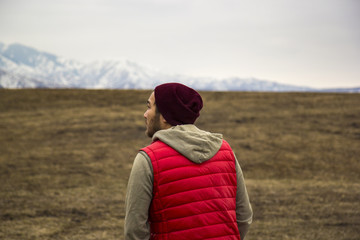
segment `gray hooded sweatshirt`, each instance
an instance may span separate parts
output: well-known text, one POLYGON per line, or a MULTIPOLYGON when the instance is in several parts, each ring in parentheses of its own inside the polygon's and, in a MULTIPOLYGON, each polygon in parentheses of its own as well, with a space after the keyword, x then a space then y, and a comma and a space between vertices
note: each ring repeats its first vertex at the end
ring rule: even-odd
MULTIPOLYGON (((152 200, 153 182, 153 173, 151 161, 148 155, 144 152, 140 151, 135 158, 128 182, 127 192, 125 202, 125 222, 124 231, 126 240, 139 240, 150 239, 150 228, 148 220, 149 208, 152 200)), ((199 129, 194 125, 190 124, 188 125, 179 125, 165 130, 161 130, 155 133, 152 140, 160 140, 176 150, 190 160, 199 164, 212 158, 218 151, 222 144, 222 135, 208 132, 199 129)), ((236 217, 241 239, 244 239, 249 227, 252 222, 252 218, 253 214, 245 184, 243 174, 237 159, 236 162, 237 188, 236 202, 237 204, 236 211, 236 217)))

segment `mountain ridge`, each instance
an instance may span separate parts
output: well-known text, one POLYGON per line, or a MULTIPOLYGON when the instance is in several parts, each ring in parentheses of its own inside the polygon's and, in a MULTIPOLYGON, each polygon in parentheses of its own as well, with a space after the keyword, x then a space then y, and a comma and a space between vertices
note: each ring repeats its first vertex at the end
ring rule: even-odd
POLYGON ((241 78, 237 77, 221 79, 201 77, 194 77, 177 74, 168 74, 152 68, 144 66, 128 60, 112 60, 94 61, 85 63, 72 59, 57 56, 53 54, 37 50, 31 47, 16 43, 8 45, 0 43, 0 88, 73 88, 96 89, 152 89, 157 85, 166 82, 180 82, 190 86, 198 90, 219 91, 297 91, 302 92, 306 91, 347 92, 360 92, 360 88, 317 89, 308 87, 297 86, 256 79, 257 78, 241 78))

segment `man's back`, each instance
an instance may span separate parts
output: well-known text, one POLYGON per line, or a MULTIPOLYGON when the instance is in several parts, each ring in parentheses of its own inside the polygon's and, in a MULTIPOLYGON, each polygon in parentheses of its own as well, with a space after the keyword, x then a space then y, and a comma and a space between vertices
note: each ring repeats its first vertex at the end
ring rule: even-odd
MULTIPOLYGON (((158 131, 153 137, 153 141, 165 143, 172 148, 170 155, 182 155, 182 160, 185 164, 196 168, 200 171, 207 171, 207 167, 206 162, 213 158, 217 153, 222 154, 226 153, 226 159, 230 159, 231 165, 231 169, 235 168, 236 174, 236 219, 241 238, 246 234, 248 228, 252 218, 252 212, 241 169, 232 151, 228 150, 219 152, 223 144, 222 134, 210 133, 199 129, 194 125, 178 125, 178 126, 165 130, 158 131)), ((130 176, 128 191, 126 202, 127 216, 125 231, 129 234, 139 235, 143 234, 148 238, 134 238, 130 237, 125 239, 150 239, 150 224, 148 221, 149 215, 143 213, 148 213, 157 191, 156 186, 156 172, 160 171, 156 168, 150 158, 154 156, 149 152, 140 151, 135 160, 132 172, 130 176), (134 226, 137 230, 131 230, 134 226), (137 189, 133 193, 132 189, 137 189)), ((181 163, 177 163, 172 167, 173 162, 167 161, 167 163, 160 166, 163 175, 164 181, 171 181, 175 178, 183 178, 174 175, 173 168, 177 167, 181 163), (166 171, 166 167, 172 169, 171 171, 166 171)), ((206 181, 210 181, 214 187, 219 183, 215 176, 216 171, 226 171, 221 169, 214 170, 217 165, 216 161, 211 167, 212 173, 206 181)), ((186 182, 190 188, 193 184, 201 188, 199 180, 195 183, 196 178, 189 178, 186 182)), ((205 230, 209 232, 215 231, 214 236, 218 230, 213 226, 205 230)), ((172 186, 167 190, 169 194, 173 191, 180 191, 172 186)), ((195 201, 199 200, 199 206, 208 204, 195 198, 197 197, 194 193, 195 201)), ((182 214, 187 210, 187 206, 183 204, 184 208, 179 208, 182 214)), ((232 221, 231 217, 227 217, 222 221, 227 222, 232 221)), ((175 200, 183 201, 183 198, 176 198, 175 200)), ((192 197, 190 190, 188 197, 192 197)), ((187 174, 187 171, 183 171, 182 174, 187 174)), ((184 187, 179 184, 178 188, 184 187)), ((191 240, 197 238, 187 238, 191 240)), ((168 238, 172 240, 177 238, 168 238)), ((216 187, 212 190, 216 191, 216 187)), ((185 220, 184 224, 188 224, 185 220)), ((223 168, 223 165, 218 167, 223 168)), ((196 173, 200 176, 202 174, 196 173)))
POLYGON ((240 239, 236 221, 236 189, 237 185, 235 165, 235 158, 229 145, 224 141, 218 152, 211 158, 200 164, 191 161, 161 141, 155 141, 154 143, 143 149, 151 159, 154 174, 153 197, 150 213, 151 239, 214 239, 218 237, 229 239, 240 239))

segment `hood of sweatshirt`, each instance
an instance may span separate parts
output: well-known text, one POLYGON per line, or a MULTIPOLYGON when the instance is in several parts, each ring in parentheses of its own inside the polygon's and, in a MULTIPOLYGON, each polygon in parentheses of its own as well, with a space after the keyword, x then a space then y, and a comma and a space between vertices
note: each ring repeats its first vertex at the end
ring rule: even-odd
POLYGON ((171 147, 190 160, 196 163, 201 163, 212 158, 219 150, 222 144, 222 140, 223 138, 222 134, 212 133, 198 129, 195 125, 189 124, 185 125, 178 125, 165 130, 157 131, 154 135, 152 139, 154 141, 159 140, 163 142, 171 147))

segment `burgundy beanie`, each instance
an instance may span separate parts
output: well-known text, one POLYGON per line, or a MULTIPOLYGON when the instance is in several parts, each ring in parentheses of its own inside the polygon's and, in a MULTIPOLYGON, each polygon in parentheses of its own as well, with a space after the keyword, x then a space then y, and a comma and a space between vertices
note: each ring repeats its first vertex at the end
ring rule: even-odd
POLYGON ((203 106, 202 99, 198 92, 193 89, 186 86, 182 84, 176 83, 166 83, 156 87, 154 91, 155 97, 155 103, 159 111, 163 116, 168 123, 174 126, 184 124, 193 124, 200 114, 199 113, 203 106))

